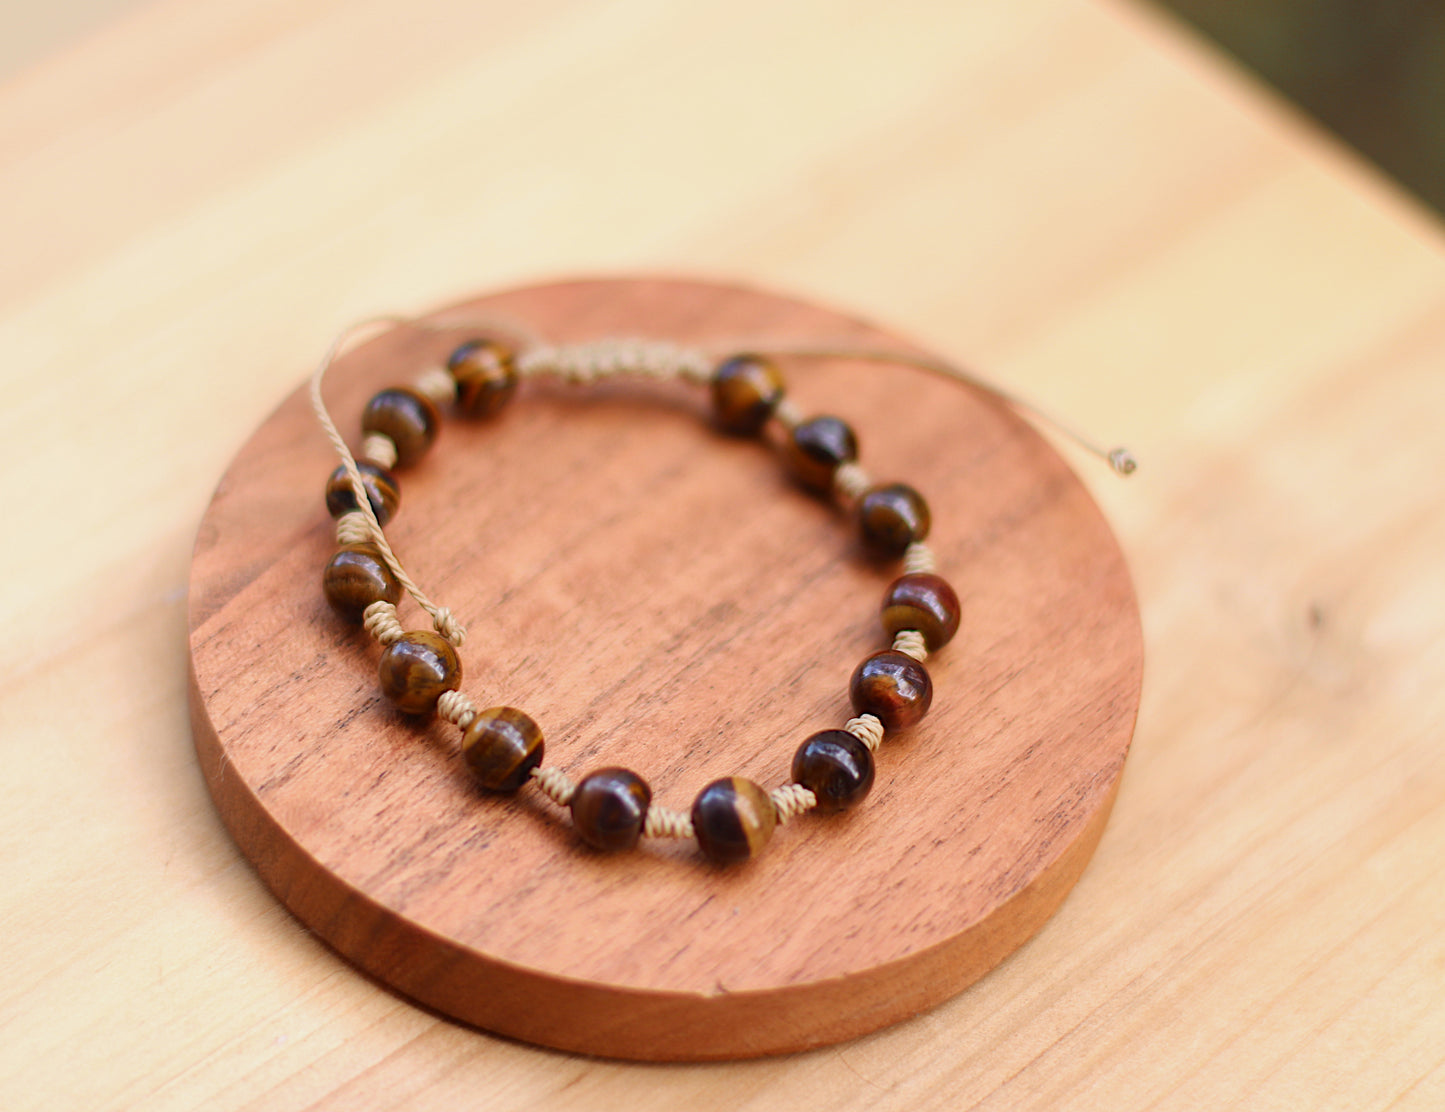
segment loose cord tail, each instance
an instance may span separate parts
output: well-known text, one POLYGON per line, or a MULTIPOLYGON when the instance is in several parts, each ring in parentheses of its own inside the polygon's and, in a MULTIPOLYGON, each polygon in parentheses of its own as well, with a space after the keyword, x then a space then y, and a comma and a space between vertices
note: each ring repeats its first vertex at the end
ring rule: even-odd
POLYGON ((1119 476, 1129 476, 1138 469, 1138 461, 1130 450, 1122 445, 1107 449, 1033 403, 958 365, 924 355, 900 350, 809 344, 792 345, 773 342, 753 346, 743 345, 728 348, 729 352, 746 351, 765 356, 781 356, 809 359, 842 359, 910 366, 932 373, 949 380, 974 387, 1039 420, 1111 466, 1119 476))
POLYGON ((373 509, 355 458, 325 405, 322 388, 325 375, 346 345, 360 333, 383 326, 411 328, 419 331, 436 333, 473 329, 502 334, 521 346, 539 346, 542 340, 529 330, 513 322, 472 318, 454 322, 447 320, 421 320, 397 314, 377 314, 352 323, 336 334, 311 377, 310 398, 313 412, 346 471, 358 511, 364 517, 369 534, 368 541, 376 546, 385 562, 403 588, 430 617, 437 632, 458 647, 464 643, 467 631, 449 610, 432 602, 409 575, 387 540, 373 509))

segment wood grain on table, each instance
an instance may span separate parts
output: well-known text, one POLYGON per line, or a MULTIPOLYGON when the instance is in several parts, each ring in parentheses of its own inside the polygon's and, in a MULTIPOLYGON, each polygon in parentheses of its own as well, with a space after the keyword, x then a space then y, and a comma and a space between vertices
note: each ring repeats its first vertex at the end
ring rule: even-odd
POLYGON ((0 1095, 6 1108, 1100 1108, 1436 1108, 1445 1103, 1445 526, 1445 240, 1438 225, 1152 13, 1118 0, 867 5, 646 2, 498 4, 161 1, 0 87, 0 345, 4 358, 6 636, 1 642, 0 1095), (1071 453, 1119 533, 1141 597, 1147 650, 1143 712, 1111 823, 1080 885, 1037 939, 964 995, 898 1027, 832 1049, 750 1063, 646 1067, 571 1057, 481 1035, 416 1009, 357 974, 282 912, 220 828, 198 773, 185 713, 185 584, 195 524, 231 453, 307 371, 335 328, 369 311, 420 309, 488 289, 559 276, 640 271, 739 279, 853 310, 981 368, 1145 461, 1127 484, 1071 453))

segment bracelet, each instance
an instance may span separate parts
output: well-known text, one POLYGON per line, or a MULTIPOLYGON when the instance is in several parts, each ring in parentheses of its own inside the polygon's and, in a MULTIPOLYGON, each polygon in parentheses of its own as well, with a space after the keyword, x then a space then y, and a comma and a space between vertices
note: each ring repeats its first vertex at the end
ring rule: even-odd
MULTIPOLYGON (((925 717, 932 699, 932 682, 923 662, 955 636, 962 611, 954 589, 938 575, 927 539, 932 521, 924 497, 904 483, 875 484, 858 463, 857 436, 836 416, 803 417, 786 395, 776 355, 844 357, 915 365, 982 388, 1021 408, 1032 408, 959 369, 906 353, 817 348, 785 350, 757 344, 721 357, 659 341, 611 340, 564 346, 551 346, 505 322, 485 322, 440 365, 423 370, 410 384, 381 390, 364 407, 360 460, 349 449, 322 401, 322 378, 354 329, 380 323, 455 333, 460 328, 388 317, 363 322, 339 335, 312 377, 311 398, 317 416, 341 461, 326 483, 326 506, 335 520, 339 548, 324 568, 322 591, 337 615, 364 628, 382 647, 378 669, 381 691, 400 712, 416 716, 438 715, 461 729, 460 756, 475 780, 488 792, 510 794, 531 783, 569 815, 582 841, 603 851, 633 848, 642 836, 693 839, 707 859, 722 866, 756 857, 778 826, 809 810, 841 812, 863 801, 875 780, 874 754, 888 732, 907 729, 925 717), (547 377, 579 385, 619 375, 681 380, 709 388, 714 425, 727 434, 761 438, 774 429, 791 474, 805 487, 853 512, 866 549, 878 556, 902 561, 902 573, 885 591, 881 619, 892 645, 867 657, 855 670, 848 689, 855 714, 843 727, 813 733, 795 751, 789 781, 770 791, 742 776, 717 779, 702 789, 687 813, 655 805, 647 781, 631 770, 609 767, 591 771, 579 781, 543 763, 543 731, 525 712, 507 705, 479 709, 461 690, 464 629, 448 609, 432 602, 411 579, 388 542, 383 528, 397 511, 401 492, 393 471, 415 465, 435 443, 444 405, 469 418, 493 418, 508 406, 522 380, 547 377), (406 630, 396 612, 404 591, 430 616, 433 630, 406 630)), ((1123 475, 1134 471, 1134 459, 1124 448, 1104 452, 1082 441, 1123 475)))

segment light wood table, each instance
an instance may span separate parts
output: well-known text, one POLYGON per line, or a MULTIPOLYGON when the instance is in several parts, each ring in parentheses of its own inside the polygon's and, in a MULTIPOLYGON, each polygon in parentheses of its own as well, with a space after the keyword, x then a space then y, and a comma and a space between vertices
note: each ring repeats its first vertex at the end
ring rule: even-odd
POLYGON ((0 88, 0 344, 4 362, 4 615, 0 801, 0 1103, 6 1108, 1099 1108, 1440 1108, 1445 1101, 1445 261, 1440 226, 1147 10, 1104 0, 912 5, 584 3, 163 2, 0 88), (492 1038, 429 1015, 366 980, 300 929, 260 884, 220 826, 197 772, 185 707, 185 588, 192 535, 216 479, 249 430, 296 384, 336 326, 369 311, 421 309, 489 288, 564 275, 643 271, 740 279, 859 311, 970 362, 1140 455, 1144 468, 1126 484, 1072 454, 1121 535, 1141 595, 1147 650, 1144 708, 1112 822, 1084 879, 1043 933, 972 990, 911 1022, 849 1044, 788 1058, 706 1066, 642 1066, 581 1059, 492 1038))

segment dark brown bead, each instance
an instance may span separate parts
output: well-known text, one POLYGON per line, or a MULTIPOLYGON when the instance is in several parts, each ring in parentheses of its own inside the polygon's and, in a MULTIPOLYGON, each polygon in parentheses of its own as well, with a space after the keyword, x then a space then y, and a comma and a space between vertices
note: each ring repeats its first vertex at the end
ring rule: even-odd
POLYGON ((815 793, 818 810, 828 812, 843 811, 862 801, 873 787, 875 768, 871 752, 857 737, 845 730, 827 730, 812 735, 796 750, 791 769, 792 779, 815 793))
POLYGON ((401 585, 385 562, 376 546, 368 542, 342 546, 327 565, 323 574, 323 587, 327 600, 335 611, 346 620, 360 623, 366 608, 374 602, 385 601, 395 604, 401 599, 401 585))
POLYGON ((804 485, 817 491, 826 492, 831 488, 836 470, 843 463, 856 461, 858 453, 856 437, 851 428, 839 418, 828 416, 819 416, 799 423, 790 433, 785 451, 787 461, 796 478, 804 485))
POLYGON ((754 435, 761 431, 784 395, 785 385, 780 371, 772 361, 754 355, 739 355, 725 361, 716 368, 711 379, 711 392, 716 422, 724 431, 739 435, 754 435))
POLYGON ((931 704, 932 686, 930 677, 923 665, 912 657, 894 650, 884 650, 866 658, 854 673, 850 686, 852 704, 857 714, 869 713, 877 717, 888 730, 897 730, 912 726, 922 719, 931 704))
POLYGON ((533 769, 541 764, 545 749, 543 735, 535 721, 522 711, 512 707, 494 707, 479 712, 465 730, 462 742, 463 759, 476 780, 488 791, 507 793, 514 792, 527 782, 533 769))
POLYGON ((696 799, 691 814, 695 835, 702 852, 716 864, 724 865, 742 862, 757 855, 770 838, 777 822, 777 812, 768 794, 757 783, 738 777, 716 780, 706 786, 696 799))
POLYGON ((379 432, 389 437, 397 448, 397 466, 406 467, 418 462, 434 442, 440 425, 440 416, 433 402, 424 395, 408 387, 393 387, 381 391, 368 402, 362 417, 363 432, 379 432))
POLYGON ((923 635, 926 646, 931 652, 949 643, 958 631, 961 615, 961 607, 958 597, 946 580, 932 573, 911 573, 900 577, 888 589, 882 607, 882 625, 891 636, 903 630, 917 630, 923 635))
POLYGON ((859 502, 858 512, 862 537, 870 549, 879 555, 892 558, 902 556, 911 543, 925 539, 930 531, 931 517, 927 503, 915 489, 901 482, 872 487, 865 492, 859 502))
POLYGON ((449 357, 447 366, 456 384, 456 400, 458 411, 465 416, 473 418, 489 417, 499 412, 512 399, 518 384, 518 376, 513 363, 513 352, 493 340, 473 340, 459 346, 449 357))
POLYGON ((411 715, 434 712, 438 698, 446 691, 459 689, 461 680, 461 664, 454 648, 445 638, 431 631, 410 631, 384 649, 379 663, 379 676, 382 692, 402 711, 411 715))
POLYGON ((591 845, 602 850, 622 850, 634 847, 642 834, 651 797, 650 787, 643 779, 631 771, 620 768, 606 768, 589 773, 577 786, 570 803, 572 820, 580 836, 591 845))
MULTIPOLYGON (((399 504, 399 487, 395 478, 391 473, 368 461, 356 461, 372 509, 380 525, 385 526, 395 514, 399 504)), ((326 505, 331 517, 337 518, 358 508, 353 488, 344 466, 338 466, 329 477, 326 488, 326 505)))

